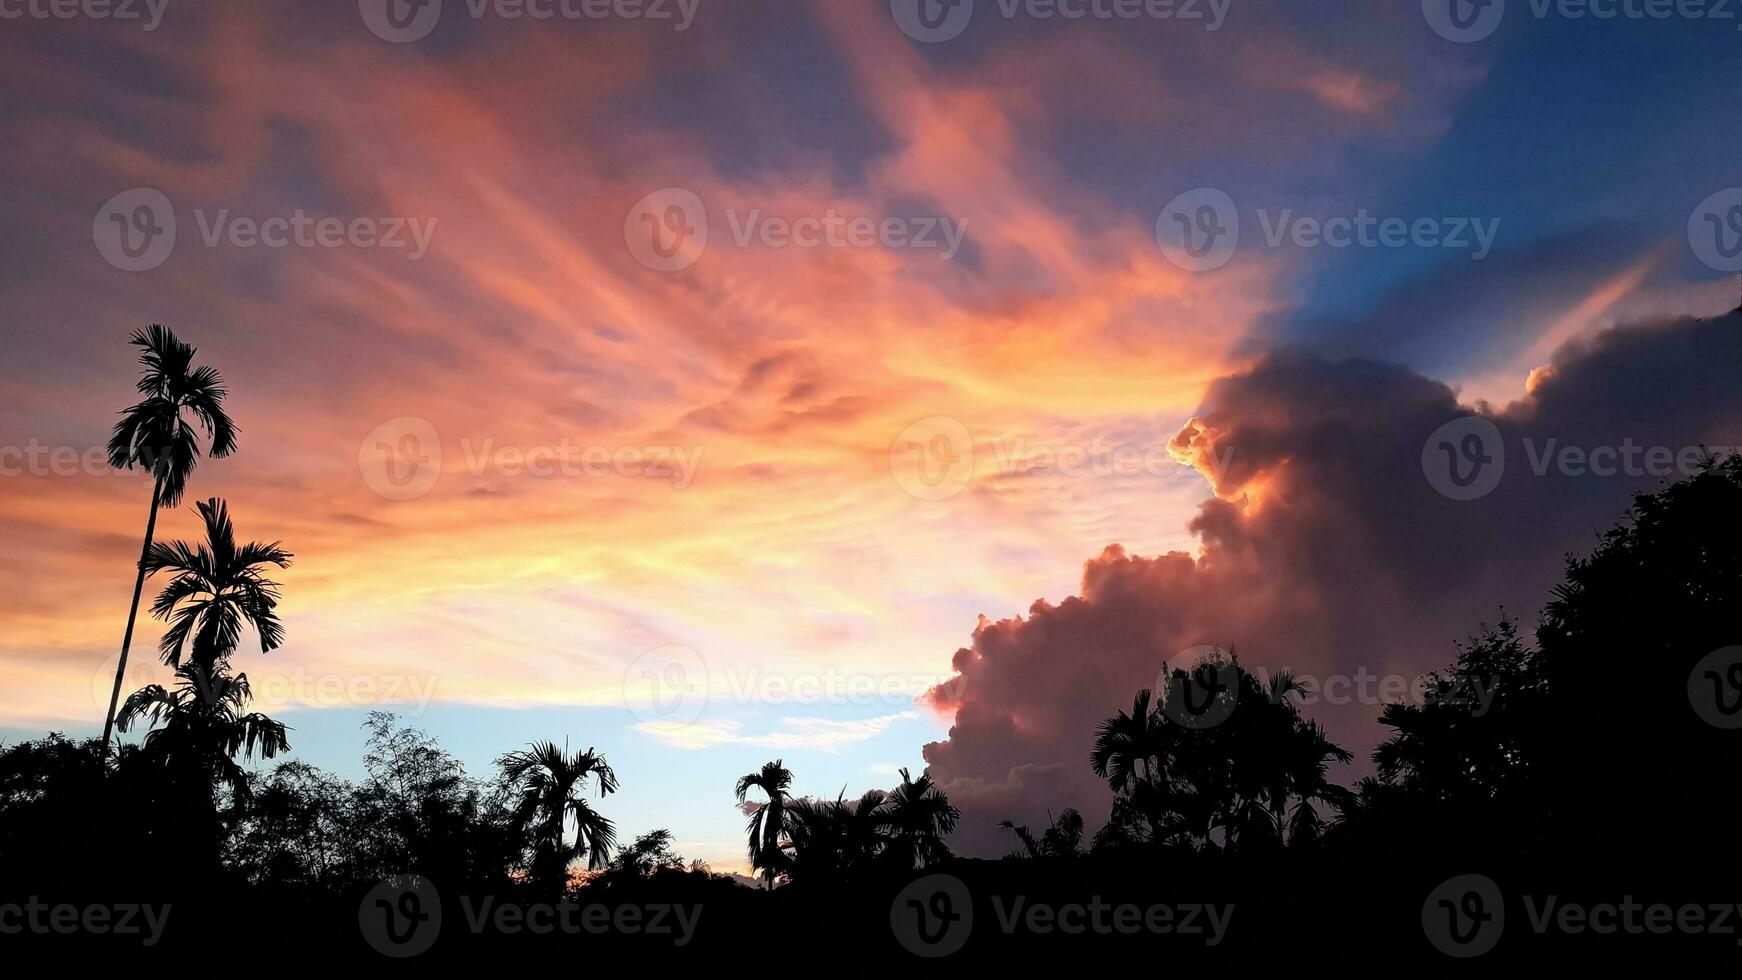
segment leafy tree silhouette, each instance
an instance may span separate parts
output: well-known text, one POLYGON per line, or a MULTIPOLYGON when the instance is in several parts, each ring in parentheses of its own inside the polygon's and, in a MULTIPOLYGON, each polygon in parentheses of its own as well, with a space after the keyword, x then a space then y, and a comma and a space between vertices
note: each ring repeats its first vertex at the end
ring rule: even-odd
POLYGON ((1694 667, 1708 654, 1737 642, 1742 625, 1742 457, 1709 460, 1694 477, 1636 497, 1625 521, 1604 535, 1592 555, 1567 559, 1565 578, 1543 611, 1534 649, 1526 647, 1511 620, 1484 630, 1462 649, 1454 667, 1429 685, 1423 705, 1388 705, 1380 720, 1395 733, 1374 753, 1379 775, 1361 785, 1360 831, 1397 837, 1415 828, 1467 827, 1496 838, 1491 846, 1555 854, 1569 862, 1617 840, 1649 840, 1661 834, 1663 815, 1670 814, 1683 843, 1724 840, 1741 799, 1734 780, 1720 777, 1742 765, 1742 746, 1732 733, 1707 723, 1688 702, 1694 667), (1611 784, 1624 777, 1631 805, 1592 806, 1592 788, 1611 784))
POLYGON ((1065 808, 1037 838, 1027 826, 1016 824, 1009 820, 1000 821, 1000 826, 1015 833, 1022 845, 1022 849, 1013 853, 1011 857, 1024 857, 1032 859, 1049 858, 1072 858, 1081 856, 1085 825, 1080 812, 1072 808, 1065 808))

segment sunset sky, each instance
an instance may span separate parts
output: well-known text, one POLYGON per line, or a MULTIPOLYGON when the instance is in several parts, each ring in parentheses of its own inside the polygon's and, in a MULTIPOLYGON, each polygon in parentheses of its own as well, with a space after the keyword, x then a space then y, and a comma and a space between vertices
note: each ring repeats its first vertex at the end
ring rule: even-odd
MULTIPOLYGON (((1454 642, 1505 607, 1530 625, 1565 552, 1588 546, 1652 477, 1534 476, 1522 449, 1493 497, 1461 503, 1434 493, 1420 456, 1430 432, 1481 402, 1508 437, 1569 445, 1742 446, 1742 331, 1737 264, 1699 237, 1707 211, 1741 237, 1742 131, 1735 125, 1742 19, 1571 18, 1516 0, 1486 38, 1443 37, 1428 2, 1218 2, 1223 17, 1041 18, 1024 5, 982 0, 959 35, 927 41, 903 31, 902 0, 700 0, 671 16, 514 18, 497 6, 447 0, 423 37, 381 37, 380 3, 166 2, 156 23, 84 16, 0 18, 0 217, 0 740, 100 732, 150 492, 146 478, 83 464, 135 393, 131 330, 166 323, 224 375, 242 442, 233 458, 202 461, 159 536, 195 537, 194 500, 227 498, 243 537, 285 542, 285 646, 237 653, 266 709, 292 724, 293 757, 356 778, 366 712, 384 706, 433 733, 475 773, 534 738, 600 748, 624 783, 602 808, 625 836, 669 826, 681 853, 733 870, 746 863, 734 779, 779 756, 802 794, 855 796, 929 764, 964 811, 963 849, 999 853, 997 823, 1078 805, 1094 827, 1111 800, 1086 772, 1092 722, 1124 706, 1174 652, 1216 643, 1267 669, 1412 676, 1450 661, 1454 642), (1194 271, 1165 245, 1173 202, 1208 187, 1234 203, 1242 239, 1225 265, 1194 271), (150 268, 130 269, 103 240, 144 189, 173 209, 175 247, 150 268), (1435 225, 1443 243, 1326 245, 1294 223, 1341 218, 1435 225), (298 216, 344 222, 331 242, 254 243, 244 223, 298 216), (801 246, 780 231, 804 221, 862 231, 801 246), (682 227, 692 236, 667 260, 647 236, 682 227)), ((1377 702, 1323 715, 1361 757, 1380 735, 1377 702)), ((157 678, 156 623, 145 622, 128 689, 157 678)))

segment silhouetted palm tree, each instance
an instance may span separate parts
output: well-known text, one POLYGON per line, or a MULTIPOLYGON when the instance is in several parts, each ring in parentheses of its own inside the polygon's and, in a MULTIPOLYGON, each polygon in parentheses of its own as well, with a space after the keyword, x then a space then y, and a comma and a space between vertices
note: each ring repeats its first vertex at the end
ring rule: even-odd
POLYGON ((1329 779, 1329 763, 1349 764, 1353 759, 1352 753, 1329 740, 1322 727, 1313 721, 1299 725, 1283 754, 1282 764, 1285 772, 1286 798, 1292 800, 1292 808, 1286 824, 1287 842, 1291 844, 1307 843, 1317 839, 1326 823, 1317 808, 1324 804, 1340 814, 1354 806, 1354 793, 1329 779))
POLYGON ((245 674, 229 675, 227 659, 221 656, 210 662, 188 662, 178 666, 174 688, 151 684, 127 697, 116 718, 119 730, 125 732, 141 717, 151 726, 137 757, 162 774, 160 788, 166 793, 162 808, 185 817, 170 820, 180 834, 192 835, 204 851, 204 861, 211 870, 218 866, 221 831, 214 791, 222 784, 238 804, 251 796, 247 773, 234 759, 238 751, 247 759, 256 753, 268 760, 289 749, 286 726, 258 712, 244 712, 252 694, 245 674))
POLYGON ((199 439, 184 412, 203 428, 209 439, 208 455, 222 459, 234 451, 236 428, 221 407, 227 393, 216 370, 191 364, 196 349, 180 341, 168 328, 155 324, 134 333, 128 343, 140 349, 139 359, 145 369, 136 387, 145 399, 124 411, 107 445, 108 462, 117 468, 143 467, 153 473, 154 486, 138 571, 111 698, 105 718, 102 752, 107 752, 129 652, 159 508, 177 506, 199 455, 199 439))
POLYGON ((832 801, 804 798, 788 801, 782 811, 780 875, 787 880, 812 885, 838 884, 846 875, 847 851, 845 841, 849 807, 842 798, 832 801))
POLYGON ((887 815, 890 837, 889 850, 896 865, 906 869, 929 866, 950 858, 951 851, 943 839, 955 830, 961 813, 936 786, 928 770, 915 781, 905 767, 899 770, 903 782, 887 795, 887 815))
POLYGON ((511 753, 502 759, 504 784, 521 794, 513 818, 530 836, 534 852, 533 871, 535 880, 542 879, 560 895, 567 887, 567 867, 573 859, 585 853, 590 871, 605 867, 615 842, 614 823, 587 805, 584 796, 588 777, 597 777, 600 798, 618 789, 616 775, 605 759, 592 749, 572 754, 548 741, 531 745, 528 750, 511 753), (566 828, 572 822, 577 829, 573 844, 566 843, 566 828))
POLYGON ((226 503, 216 497, 197 506, 205 527, 205 541, 196 546, 180 541, 153 544, 143 565, 148 574, 166 570, 178 573, 159 595, 151 610, 154 617, 170 623, 160 641, 160 652, 166 664, 177 667, 182 661, 184 649, 192 638, 192 660, 209 664, 234 649, 246 624, 257 630, 263 654, 280 646, 285 632, 276 615, 279 586, 261 575, 262 566, 289 567, 292 556, 277 543, 237 545, 226 503))
POLYGON ((760 770, 741 777, 736 784, 735 793, 738 804, 745 805, 750 788, 760 789, 767 798, 766 802, 754 806, 747 825, 748 837, 748 854, 753 870, 761 871, 770 890, 783 862, 783 855, 780 845, 780 836, 785 824, 784 813, 793 776, 783 765, 781 759, 764 765, 760 770))
POLYGON ((1111 788, 1118 792, 1127 792, 1134 782, 1151 783, 1151 765, 1160 748, 1157 730, 1164 721, 1156 715, 1151 706, 1152 691, 1144 689, 1135 694, 1130 714, 1122 710, 1101 723, 1097 730, 1091 757, 1091 768, 1097 777, 1108 781, 1111 788))
POLYGON ((220 658, 213 664, 191 662, 179 665, 173 690, 153 683, 129 696, 117 716, 117 725, 124 733, 141 717, 151 726, 142 746, 142 756, 180 774, 194 774, 208 787, 222 784, 241 797, 249 794, 246 773, 233 759, 238 751, 250 759, 257 750, 263 759, 270 759, 289 748, 286 726, 262 714, 243 712, 252 696, 246 674, 229 675, 225 658, 220 658))

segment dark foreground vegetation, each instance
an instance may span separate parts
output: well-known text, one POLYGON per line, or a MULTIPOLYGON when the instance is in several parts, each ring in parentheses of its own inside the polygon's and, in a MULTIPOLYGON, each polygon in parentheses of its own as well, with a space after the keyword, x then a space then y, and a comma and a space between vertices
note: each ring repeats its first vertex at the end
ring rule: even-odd
POLYGON ((959 859, 947 847, 960 815, 924 772, 856 799, 791 798, 792 774, 777 761, 697 797, 695 806, 740 806, 755 883, 683 861, 662 830, 623 840, 606 812, 620 776, 601 755, 547 742, 507 753, 492 774, 470 775, 432 739, 383 713, 370 717, 363 779, 353 783, 279 756, 290 749, 284 726, 248 710, 247 677, 231 666, 245 626, 270 650, 281 637, 268 570, 291 560, 278 545, 238 545, 223 502, 202 504, 206 541, 149 545, 144 568, 171 578, 150 612, 171 625, 157 654, 178 670, 179 687, 138 690, 120 703, 118 727, 150 729, 139 746, 49 737, 0 750, 0 955, 12 970, 45 967, 61 976, 95 962, 143 975, 198 970, 310 975, 335 970, 627 969, 725 974, 892 974, 1001 967, 1025 971, 1116 964, 1147 971, 1466 973, 1501 963, 1637 965, 1734 972, 1742 956, 1742 878, 1737 843, 1742 782, 1742 627, 1742 458, 1649 494, 1586 556, 1572 557, 1532 636, 1508 620, 1479 630, 1418 704, 1389 705, 1372 777, 1345 788, 1331 770, 1350 756, 1297 711, 1286 676, 1260 681, 1233 661, 1207 660, 1109 710, 1085 761, 1115 794, 1109 814, 1060 813, 1048 826, 1007 825, 1013 853, 1000 861, 959 859), (1497 885, 1499 902, 1462 878, 1473 874, 1497 885))

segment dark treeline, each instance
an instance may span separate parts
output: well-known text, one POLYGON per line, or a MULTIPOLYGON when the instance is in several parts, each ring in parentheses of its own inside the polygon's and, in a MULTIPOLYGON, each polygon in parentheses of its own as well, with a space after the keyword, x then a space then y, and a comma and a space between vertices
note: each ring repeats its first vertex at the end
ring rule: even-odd
MULTIPOLYGON (((663 829, 626 838, 609 817, 610 796, 635 785, 598 753, 548 742, 506 751, 490 774, 470 774, 431 737, 382 712, 369 716, 361 779, 347 780, 283 756, 294 732, 253 711, 238 649, 247 630, 266 654, 284 640, 269 572, 292 559, 278 544, 239 544, 224 501, 202 502, 203 542, 146 542, 142 576, 168 575, 149 613, 167 625, 157 653, 178 681, 117 697, 116 727, 147 732, 137 745, 50 737, 0 748, 0 902, 172 905, 160 939, 56 933, 0 935, 13 964, 110 958, 149 975, 189 961, 231 959, 271 973, 310 973, 353 959, 387 967, 372 916, 440 911, 443 925, 413 967, 621 961, 654 971, 682 968, 734 974, 796 969, 853 975, 990 963, 1029 967, 1124 961, 1157 969, 1440 971, 1455 966, 1424 935, 1424 902, 1447 879, 1479 873, 1504 886, 1508 924, 1495 956, 1471 962, 1736 963, 1738 935, 1536 933, 1529 902, 1715 904, 1742 902, 1735 843, 1742 764, 1741 681, 1710 655, 1736 643, 1742 616, 1742 458, 1642 496, 1590 554, 1571 558, 1532 635, 1511 618, 1478 630, 1418 702, 1387 705, 1372 775, 1349 788, 1336 775, 1352 757, 1300 712, 1286 674, 1260 680, 1230 657, 1176 669, 1162 692, 1138 691, 1083 740, 1089 765, 1114 794, 1107 814, 1059 813, 1038 827, 1006 821, 1013 854, 992 862, 953 856, 948 841, 962 817, 925 772, 855 798, 793 798, 793 774, 779 761, 697 792, 695 806, 740 809, 755 883, 682 859, 663 829), (1232 907, 1221 937, 1036 929, 1019 909, 1070 904, 1232 907), (542 935, 477 925, 479 905, 699 909, 684 938, 633 930, 542 935), (917 957, 899 925, 908 910, 974 918, 960 952, 939 961, 917 957), (966 906, 908 895, 941 874, 965 888, 966 906), (430 905, 402 904, 403 877, 432 887, 430 905)), ((192 366, 192 352, 167 333, 141 333, 147 399, 123 417, 111 458, 157 469, 152 518, 168 485, 178 498, 196 454, 180 415, 193 400, 211 438, 233 439, 216 374, 192 366)))

